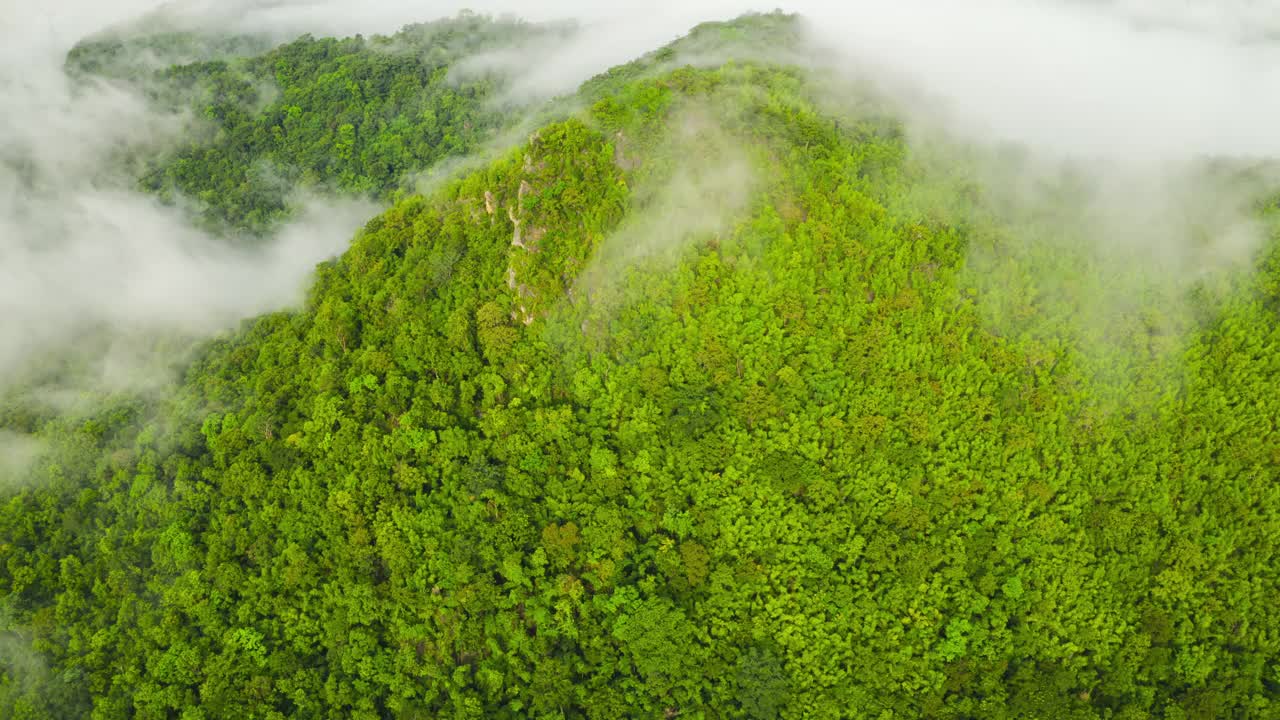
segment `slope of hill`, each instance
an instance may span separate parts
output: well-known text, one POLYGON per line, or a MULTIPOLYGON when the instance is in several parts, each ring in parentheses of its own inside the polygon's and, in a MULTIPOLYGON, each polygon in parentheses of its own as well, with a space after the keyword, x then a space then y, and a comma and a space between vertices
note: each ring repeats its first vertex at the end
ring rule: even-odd
POLYGON ((68 58, 68 68, 78 77, 124 82, 145 92, 159 110, 192 112, 200 120, 176 149, 147 148, 140 186, 169 202, 182 201, 195 205, 207 230, 262 235, 288 215, 290 194, 300 189, 361 194, 384 199, 423 170, 445 158, 465 155, 520 113, 499 96, 510 80, 497 70, 455 71, 459 65, 501 48, 567 37, 573 28, 464 15, 457 18, 409 26, 394 35, 337 39, 306 36, 272 49, 264 37, 207 37, 187 31, 97 39, 77 45, 68 58))
MULTIPOLYGON (((1275 268, 1265 262, 1254 279, 1200 308, 1213 320, 1174 336, 1143 314, 1119 330, 1132 344, 1100 357, 1043 332, 993 331, 982 307, 1024 320, 1054 311, 1012 260, 1021 250, 979 211, 942 212, 934 198, 960 192, 919 164, 892 122, 825 115, 804 71, 737 61, 710 68, 662 68, 663 54, 587 83, 583 109, 542 127, 516 149, 426 195, 406 195, 364 227, 344 256, 321 267, 304 310, 260 317, 241 333, 213 342, 162 407, 127 406, 42 427, 53 447, 0 506, 0 620, 11 629, 0 692, 5 717, 397 717, 1015 718, 1265 717, 1280 711, 1280 620, 1274 612, 1280 497, 1272 479, 1280 462, 1275 268), (1009 283, 980 282, 965 265, 978 247, 1009 283)), ((305 166, 350 186, 327 149, 305 166)), ((779 20, 769 16, 702 30, 733 35, 779 20)), ((342 47, 308 39, 289 48, 342 47)))

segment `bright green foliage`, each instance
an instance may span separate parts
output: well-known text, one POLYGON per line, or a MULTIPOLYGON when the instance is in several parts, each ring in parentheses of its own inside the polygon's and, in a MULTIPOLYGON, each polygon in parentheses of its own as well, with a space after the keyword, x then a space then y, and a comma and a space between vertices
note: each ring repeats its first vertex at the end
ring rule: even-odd
MULTIPOLYGON (((1273 563, 1280 536, 1275 378, 1280 377, 1273 266, 1182 345, 1129 355, 1121 372, 1062 339, 988 329, 981 307, 1001 290, 972 280, 965 261, 978 241, 998 260, 1019 252, 980 225, 947 224, 914 200, 927 182, 892 127, 822 116, 799 73, 747 64, 596 84, 589 111, 543 128, 522 147, 428 196, 407 196, 366 226, 343 257, 321 267, 304 311, 263 316, 238 336, 214 343, 152 421, 138 408, 44 428, 55 448, 37 468, 34 488, 9 493, 0 514, 0 614, 50 670, 36 673, 9 660, 0 693, 4 717, 92 717, 611 718, 1265 718, 1280 713, 1280 574, 1273 563), (716 167, 747 167, 727 183, 716 167)), ((997 300, 1027 317, 1046 312, 1033 294, 997 300)))
POLYGON ((128 78, 145 89, 161 106, 193 109, 207 127, 145 172, 141 186, 171 201, 182 195, 196 203, 203 223, 212 228, 261 234, 289 212, 289 193, 299 187, 386 197, 409 175, 448 157, 467 153, 503 122, 496 94, 506 79, 493 73, 450 75, 455 62, 515 42, 565 32, 562 28, 464 15, 455 19, 411 26, 394 35, 340 39, 304 37, 261 54, 237 57, 235 51, 256 47, 252 38, 232 38, 203 48, 183 34, 159 36, 142 43, 102 42, 80 46, 68 63, 82 72, 118 73, 116 66, 148 49, 163 56, 202 52, 212 58, 128 78))

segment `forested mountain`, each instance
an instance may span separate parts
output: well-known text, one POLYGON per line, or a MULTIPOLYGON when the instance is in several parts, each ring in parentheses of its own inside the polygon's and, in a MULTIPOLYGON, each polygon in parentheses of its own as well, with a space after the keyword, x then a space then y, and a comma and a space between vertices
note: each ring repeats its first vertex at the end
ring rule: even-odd
POLYGON ((572 33, 570 26, 538 25, 466 15, 454 19, 408 26, 395 35, 337 39, 306 36, 262 53, 264 38, 253 36, 204 36, 188 32, 100 39, 80 44, 69 54, 68 67, 78 77, 114 79, 139 88, 164 110, 190 109, 201 121, 181 146, 146 159, 140 187, 165 199, 195 202, 208 229, 263 235, 288 213, 289 193, 302 189, 355 193, 384 198, 418 172, 447 157, 463 155, 519 113, 497 94, 508 87, 504 74, 483 67, 461 74, 452 71, 458 63, 514 44, 543 42, 572 33), (195 59, 181 64, 163 64, 169 58, 195 59))
MULTIPOLYGON (((469 19, 442 32, 405 31, 412 53, 366 40, 301 39, 258 56, 162 69, 159 77, 198 90, 217 131, 158 159, 139 182, 164 197, 193 199, 207 224, 262 233, 287 211, 286 191, 300 183, 394 199, 336 260, 320 266, 303 309, 265 315, 206 345, 169 396, 112 402, 93 414, 46 419, 14 400, 0 411, 0 429, 35 434, 49 446, 0 496, 0 716, 15 718, 1260 718, 1280 715, 1279 494, 1279 269, 1270 247, 1246 278, 1190 292, 1196 322, 1173 330, 1165 297, 1139 298, 1099 346, 1043 330, 1062 311, 1020 261, 1036 251, 1008 234, 969 182, 922 162, 892 118, 835 114, 806 69, 745 59, 686 67, 672 47, 594 79, 518 145, 426 194, 395 192, 405 174, 470 150, 504 124, 490 79, 456 84, 445 76, 458 51, 519 30, 469 19)), ((790 33, 790 18, 771 14, 700 27, 686 43, 735 45, 790 33)))

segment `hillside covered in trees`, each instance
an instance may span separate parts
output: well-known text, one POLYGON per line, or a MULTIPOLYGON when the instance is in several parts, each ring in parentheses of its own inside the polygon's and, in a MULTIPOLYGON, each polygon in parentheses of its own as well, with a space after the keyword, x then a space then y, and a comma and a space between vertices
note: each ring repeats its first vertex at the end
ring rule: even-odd
MULTIPOLYGON (((1026 242, 998 218, 969 179, 941 171, 910 146, 898 121, 875 110, 835 111, 808 70, 747 58, 682 65, 681 43, 724 51, 792 38, 792 18, 771 14, 698 27, 686 40, 591 80, 515 144, 419 195, 405 178, 476 149, 518 121, 497 102, 502 78, 449 79, 450 63, 512 34, 563 31, 465 18, 376 39, 300 39, 272 49, 232 42, 217 59, 160 68, 147 86, 156 104, 189 104, 212 121, 205 133, 136 163, 138 188, 190 206, 207 227, 262 235, 288 214, 288 191, 300 185, 386 200, 341 256, 319 267, 303 308, 267 314, 205 344, 169 393, 113 397, 88 411, 51 416, 14 396, 0 407, 0 430, 40 438, 45 450, 0 487, 0 716, 8 718, 1115 718, 1260 718, 1280 715, 1280 484, 1279 255, 1268 245, 1243 274, 1191 287, 1185 317, 1154 292, 1102 329, 1070 326, 1071 301, 1141 270, 1055 255, 1061 293, 1046 292, 1035 260, 1062 247, 1026 242)), ((113 73, 112 44, 74 51, 68 65, 80 73, 113 73)), ((1274 222, 1275 204, 1258 203, 1259 222, 1274 222)))
POLYGON ((67 67, 77 77, 114 79, 139 89, 161 110, 188 110, 201 121, 179 147, 134 160, 143 168, 138 186, 170 202, 182 200, 198 207, 203 225, 213 230, 263 235, 288 214, 289 194, 300 189, 360 194, 385 198, 419 172, 445 158, 465 155, 504 123, 518 116, 519 108, 497 96, 508 87, 503 74, 483 66, 465 73, 454 72, 459 63, 511 45, 545 42, 570 34, 571 27, 496 20, 465 14, 458 18, 409 26, 394 35, 337 39, 305 36, 271 49, 267 37, 233 35, 208 37, 187 31, 119 38, 112 35, 83 42, 69 53, 67 67), (171 58, 194 61, 166 65, 171 58))

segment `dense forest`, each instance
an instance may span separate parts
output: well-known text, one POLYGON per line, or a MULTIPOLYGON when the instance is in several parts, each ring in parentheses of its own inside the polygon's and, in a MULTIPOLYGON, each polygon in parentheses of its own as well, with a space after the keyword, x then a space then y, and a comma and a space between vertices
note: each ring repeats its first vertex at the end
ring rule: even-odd
MULTIPOLYGON (((0 489, 0 717, 28 718, 1212 718, 1280 716, 1280 484, 1280 323, 1280 245, 1269 245, 1244 274, 1194 284, 1173 307, 1169 293, 1149 293, 1105 327, 1072 332, 1070 294, 1044 292, 1039 260, 1062 245, 1025 242, 962 173, 946 174, 910 147, 900 123, 874 108, 836 113, 805 68, 741 59, 682 65, 681 43, 730 49, 791 37, 792 18, 775 14, 701 26, 683 41, 593 79, 515 145, 420 195, 405 178, 473 151, 517 122, 500 102, 502 77, 451 78, 450 64, 514 34, 564 31, 471 18, 408 28, 395 38, 299 39, 275 48, 219 42, 215 59, 154 69, 146 87, 157 105, 189 104, 210 121, 203 132, 138 164, 137 188, 191 206, 206 227, 264 237, 289 212, 289 192, 300 185, 387 201, 341 256, 319 267, 303 308, 267 314, 204 344, 170 393, 113 397, 84 412, 51 416, 14 394, 0 408, 0 431, 40 437, 46 450, 0 489)), ((1053 269, 1078 296, 1139 270, 1097 267, 1063 252, 1053 269)), ((110 74, 119 45, 83 45, 68 60, 75 72, 110 74)), ((1258 221, 1275 225, 1276 204, 1258 202, 1258 221)))
POLYGON ((288 215, 290 194, 302 189, 345 192, 384 198, 404 187, 414 171, 421 171, 447 157, 465 155, 520 110, 498 95, 507 85, 499 72, 472 71, 460 76, 450 70, 461 61, 514 44, 544 41, 571 33, 569 26, 538 25, 463 15, 455 19, 409 26, 395 35, 338 39, 306 36, 255 55, 268 41, 258 36, 203 36, 182 31, 122 39, 110 36, 80 44, 68 55, 67 68, 76 77, 111 78, 135 87, 165 111, 190 110, 200 121, 181 146, 134 160, 142 168, 139 187, 170 202, 181 200, 198 208, 202 224, 210 230, 261 236, 288 215), (168 59, 205 58, 190 63, 163 65, 168 59))

